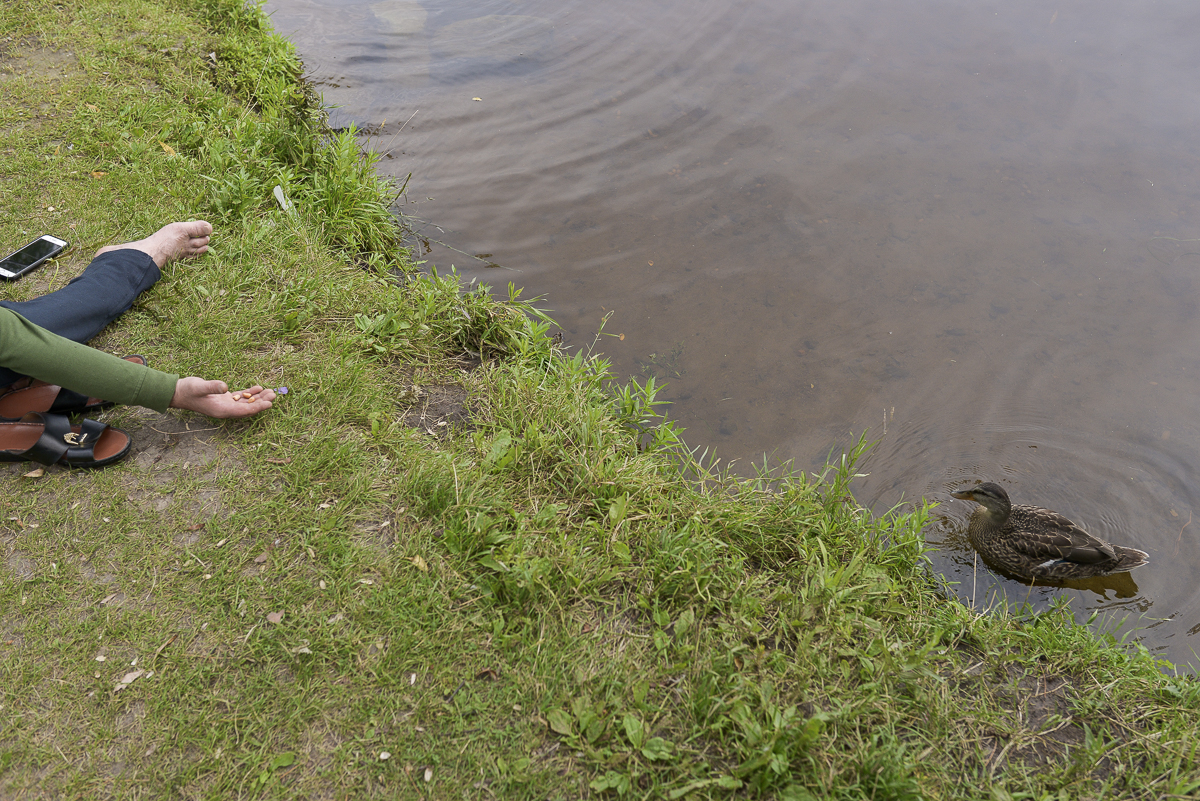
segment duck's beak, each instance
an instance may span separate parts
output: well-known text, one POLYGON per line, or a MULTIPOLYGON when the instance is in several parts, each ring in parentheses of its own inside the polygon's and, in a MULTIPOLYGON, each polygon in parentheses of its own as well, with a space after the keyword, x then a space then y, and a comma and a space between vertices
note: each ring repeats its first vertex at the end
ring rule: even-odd
POLYGON ((974 497, 973 490, 965 490, 957 491, 950 493, 954 498, 962 500, 975 500, 974 497))

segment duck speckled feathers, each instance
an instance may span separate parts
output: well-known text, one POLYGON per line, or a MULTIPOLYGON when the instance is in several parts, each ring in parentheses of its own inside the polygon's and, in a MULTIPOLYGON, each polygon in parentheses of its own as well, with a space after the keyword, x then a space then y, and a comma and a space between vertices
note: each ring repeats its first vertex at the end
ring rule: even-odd
POLYGON ((1090 534, 1059 513, 1036 506, 1011 504, 1007 492, 1000 486, 991 482, 951 493, 957 499, 973 501, 978 504, 970 519, 967 537, 986 562, 1003 571, 1028 580, 1041 579, 1056 580, 1079 579, 1129 571, 1148 562, 1148 553, 1137 549, 1112 545, 1090 534))

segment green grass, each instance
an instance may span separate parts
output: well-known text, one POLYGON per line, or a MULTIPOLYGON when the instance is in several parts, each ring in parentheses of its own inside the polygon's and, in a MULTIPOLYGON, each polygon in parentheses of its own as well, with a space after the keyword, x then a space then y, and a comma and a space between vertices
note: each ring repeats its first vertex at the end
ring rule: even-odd
POLYGON ((205 216, 218 227, 212 255, 178 265, 95 345, 117 352, 143 352, 161 369, 291 389, 267 415, 226 424, 191 415, 118 408, 105 418, 135 433, 135 453, 118 468, 26 478, 21 464, 0 473, 0 798, 68 798, 1177 798, 1200 788, 1195 721, 1200 686, 1137 648, 1094 637, 1060 608, 1037 616, 1015 609, 981 617, 940 593, 922 558, 927 506, 871 517, 848 492, 861 446, 817 477, 775 469, 749 481, 713 470, 689 453, 655 399, 657 385, 617 382, 599 354, 560 351, 547 336, 548 322, 511 289, 507 302, 460 286, 453 275, 415 276, 388 208, 398 188, 379 181, 349 135, 327 134, 289 45, 265 33, 262 15, 238 2, 115 0, 82 4, 7 3, 0 10, 0 242, 16 245, 43 232, 69 235, 73 251, 6 290, 16 299, 63 285, 100 245, 142 237, 170 219, 205 216), (284 212, 272 195, 278 184, 296 207, 284 212))

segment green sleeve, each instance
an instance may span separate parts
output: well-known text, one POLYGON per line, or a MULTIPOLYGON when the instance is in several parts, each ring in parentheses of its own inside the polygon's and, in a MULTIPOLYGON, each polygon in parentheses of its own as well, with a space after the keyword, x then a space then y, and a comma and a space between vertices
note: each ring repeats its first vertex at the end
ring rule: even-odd
POLYGON ((31 323, 16 312, 0 306, 0 366, 93 397, 124 404, 142 406, 162 412, 167 409, 173 397, 178 376, 151 369, 58 336, 31 323))

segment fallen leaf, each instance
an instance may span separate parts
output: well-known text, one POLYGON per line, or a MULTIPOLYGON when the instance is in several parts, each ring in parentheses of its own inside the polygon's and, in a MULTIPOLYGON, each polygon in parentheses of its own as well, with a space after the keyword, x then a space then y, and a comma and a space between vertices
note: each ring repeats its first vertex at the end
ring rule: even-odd
POLYGON ((580 632, 584 634, 589 633, 593 630, 593 626, 590 624, 584 624, 580 632))
POLYGON ((270 464, 283 465, 290 464, 292 459, 288 458, 278 459, 272 458, 267 458, 265 461, 270 464))
POLYGON ((92 104, 89 103, 84 105, 90 110, 98 112, 100 109, 96 106, 92 104))
POLYGON ((433 776, 433 771, 431 767, 426 767, 424 771, 424 781, 428 783, 432 780, 433 776))
POLYGON ((391 753, 387 751, 381 751, 379 755, 379 759, 385 761, 391 757, 391 753))
POLYGON ((116 687, 114 691, 119 692, 127 687, 138 678, 146 674, 144 670, 135 670, 129 672, 124 675, 116 687))
POLYGON ((117 597, 118 593, 114 593, 109 595, 100 601, 100 605, 106 605, 113 601, 117 597))
POLYGON ((325 581, 322 579, 323 580, 319 580, 318 585, 321 590, 325 590, 327 586, 325 581))
POLYGON ((367 585, 369 586, 374 584, 374 581, 370 579, 360 579, 359 582, 360 584, 367 585))
POLYGON ((311 655, 313 653, 307 644, 291 649, 291 652, 297 654, 307 654, 311 655))
POLYGON ((228 540, 226 539, 222 539, 217 543, 216 543, 215 547, 219 548, 226 544, 228 540))
POLYGON ((410 561, 420 570, 427 573, 429 569, 424 559, 419 555, 411 557, 410 561))
POLYGON ((255 558, 254 561, 257 564, 261 564, 266 562, 268 558, 268 552, 264 551, 264 552, 255 558))
POLYGON ((102 654, 95 657, 95 661, 102 662, 106 661, 107 659, 108 658, 104 655, 102 654))
POLYGON ((327 509, 331 507, 331 503, 323 503, 318 506, 319 509, 327 509))
POLYGON ((271 612, 266 617, 268 622, 274 624, 279 624, 283 620, 284 614, 280 612, 271 612))
POLYGON ((109 173, 103 171, 92 171, 91 176, 96 179, 102 178, 109 173))
POLYGON ((204 524, 194 524, 194 525, 186 527, 186 531, 194 532, 200 530, 204 527, 204 524))
POLYGON ((38 468, 24 474, 23 473, 23 477, 28 478, 39 478, 44 476, 45 472, 44 468, 38 468))
POLYGON ((160 140, 160 144, 165 153, 169 156, 175 156, 176 152, 173 148, 164 142, 160 140))
POLYGON ((497 681, 500 677, 499 672, 494 669, 488 668, 476 674, 476 679, 480 680, 497 681))

